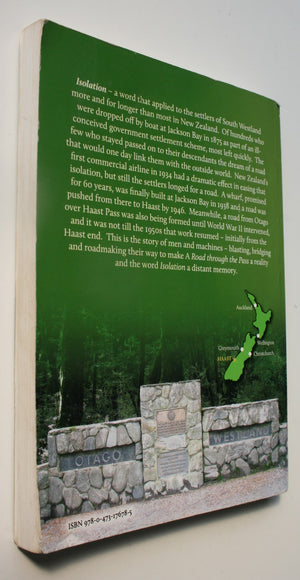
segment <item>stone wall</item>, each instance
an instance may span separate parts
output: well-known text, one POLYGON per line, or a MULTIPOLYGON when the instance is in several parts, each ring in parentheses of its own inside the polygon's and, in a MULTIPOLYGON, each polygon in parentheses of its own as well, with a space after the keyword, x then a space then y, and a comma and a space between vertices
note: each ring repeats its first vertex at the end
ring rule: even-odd
POLYGON ((66 515, 87 512, 144 498, 140 418, 129 420, 60 429, 50 431, 48 437, 49 463, 38 467, 38 483, 42 521, 55 517, 62 517, 66 515))
POLYGON ((254 403, 239 404, 203 409, 203 442, 204 464, 204 478, 206 482, 216 480, 221 477, 226 478, 237 476, 247 475, 256 470, 276 465, 286 459, 287 450, 286 445, 287 438, 286 427, 280 428, 278 400, 268 400, 254 403))
POLYGON ((288 436, 287 423, 284 423, 280 425, 279 436, 279 442, 278 449, 279 461, 280 465, 284 467, 287 466, 288 460, 288 451, 287 442, 288 436))
POLYGON ((252 403, 238 404, 201 409, 201 397, 200 382, 195 380, 142 386, 140 392, 141 418, 52 430, 48 436, 49 463, 38 466, 38 483, 41 519, 42 523, 48 519, 92 511, 143 499, 196 489, 207 483, 223 478, 229 478, 247 475, 254 471, 278 465, 287 466, 287 424, 279 425, 279 408, 277 399, 252 403))
POLYGON ((144 476, 145 499, 160 495, 199 488, 203 482, 202 429, 200 382, 195 380, 153 385, 141 386, 140 394, 144 476))

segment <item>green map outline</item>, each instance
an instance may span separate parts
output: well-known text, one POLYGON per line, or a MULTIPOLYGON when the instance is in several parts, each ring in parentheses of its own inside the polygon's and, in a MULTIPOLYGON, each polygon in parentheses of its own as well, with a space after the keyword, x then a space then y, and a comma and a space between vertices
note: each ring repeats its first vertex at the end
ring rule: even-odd
POLYGON ((225 373, 224 378, 226 380, 238 381, 243 374, 245 363, 248 359, 252 357, 253 350, 258 339, 262 339, 266 331, 267 323, 271 321, 272 313, 270 309, 266 312, 263 311, 261 305, 256 300, 254 295, 246 290, 247 297, 255 311, 256 317, 253 323, 253 325, 258 331, 256 335, 247 333, 246 337, 238 355, 232 360, 225 373))

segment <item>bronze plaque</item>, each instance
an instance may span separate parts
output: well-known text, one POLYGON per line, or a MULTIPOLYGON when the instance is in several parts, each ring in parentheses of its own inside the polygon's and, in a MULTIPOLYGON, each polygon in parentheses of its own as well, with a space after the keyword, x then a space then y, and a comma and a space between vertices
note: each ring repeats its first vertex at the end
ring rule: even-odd
POLYGON ((158 438, 164 437, 168 437, 173 435, 184 434, 186 431, 186 410, 183 408, 179 409, 171 409, 157 412, 157 434, 158 438))
POLYGON ((160 478, 176 474, 184 473, 188 473, 189 467, 189 462, 187 450, 176 450, 161 454, 158 458, 157 462, 158 468, 158 477, 160 478))

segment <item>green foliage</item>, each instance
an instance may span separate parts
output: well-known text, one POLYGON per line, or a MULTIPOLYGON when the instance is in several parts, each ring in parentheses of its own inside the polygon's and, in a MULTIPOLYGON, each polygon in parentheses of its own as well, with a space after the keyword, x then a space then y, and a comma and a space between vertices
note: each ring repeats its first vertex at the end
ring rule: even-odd
POLYGON ((224 368, 217 363, 217 339, 213 334, 203 340, 203 329, 205 322, 195 324, 192 331, 170 326, 159 313, 146 317, 140 308, 131 316, 123 314, 122 320, 107 314, 101 314, 82 309, 54 313, 46 329, 40 321, 37 336, 37 351, 36 372, 38 461, 46 460, 47 434, 50 428, 116 420, 140 415, 139 392, 141 384, 197 379, 201 379, 202 407, 274 398, 279 397, 282 421, 286 419, 286 391, 285 360, 278 356, 272 357, 272 365, 267 357, 257 357, 246 365, 242 378, 235 383, 224 380, 224 368))
POLYGON ((278 398, 280 411, 280 421, 286 421, 287 417, 287 401, 286 378, 286 367, 285 358, 275 354, 271 357, 256 357, 255 361, 252 360, 245 371, 242 379, 239 384, 238 392, 236 396, 235 402, 255 401, 278 398))

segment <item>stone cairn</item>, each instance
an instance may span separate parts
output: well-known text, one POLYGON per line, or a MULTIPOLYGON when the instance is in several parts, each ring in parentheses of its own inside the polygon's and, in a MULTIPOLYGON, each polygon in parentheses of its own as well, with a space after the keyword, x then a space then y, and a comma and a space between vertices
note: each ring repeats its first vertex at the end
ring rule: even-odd
POLYGON ((41 522, 68 515, 92 512, 144 499, 197 489, 204 484, 240 476, 246 476, 253 472, 278 465, 287 466, 287 424, 279 425, 279 408, 277 399, 201 409, 201 397, 200 380, 170 383, 142 386, 140 390, 141 417, 119 421, 51 430, 48 435, 48 447, 49 463, 38 466, 38 486, 40 505, 41 522))
POLYGON ((156 385, 142 386, 140 392, 142 427, 142 436, 145 498, 199 488, 203 482, 202 428, 200 382, 196 380, 156 385))

